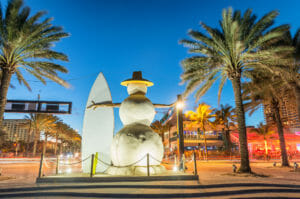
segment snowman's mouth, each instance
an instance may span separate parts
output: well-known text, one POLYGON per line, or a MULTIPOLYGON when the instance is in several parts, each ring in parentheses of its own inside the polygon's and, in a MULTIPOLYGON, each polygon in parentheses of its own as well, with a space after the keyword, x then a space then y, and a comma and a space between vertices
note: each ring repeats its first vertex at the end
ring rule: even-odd
POLYGON ((143 142, 146 141, 146 136, 144 135, 135 136, 131 133, 127 133, 127 136, 132 137, 137 137, 135 138, 143 142))

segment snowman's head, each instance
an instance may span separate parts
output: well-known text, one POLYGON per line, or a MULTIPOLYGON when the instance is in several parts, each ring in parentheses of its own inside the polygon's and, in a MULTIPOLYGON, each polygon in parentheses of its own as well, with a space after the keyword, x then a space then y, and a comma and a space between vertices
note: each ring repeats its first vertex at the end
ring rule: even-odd
POLYGON ((129 95, 134 94, 140 92, 144 93, 145 95, 147 92, 147 85, 142 83, 129 83, 127 86, 127 91, 129 95))

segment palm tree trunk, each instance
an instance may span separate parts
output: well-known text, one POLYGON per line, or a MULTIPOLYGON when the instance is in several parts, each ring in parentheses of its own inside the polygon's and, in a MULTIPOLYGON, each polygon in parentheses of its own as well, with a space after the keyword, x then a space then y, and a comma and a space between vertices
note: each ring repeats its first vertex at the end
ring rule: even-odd
POLYGON ((33 157, 37 156, 36 155, 37 142, 36 138, 34 141, 33 150, 33 157))
POLYGON ((239 172, 251 172, 251 168, 250 167, 248 150, 247 137, 246 129, 245 116, 244 108, 241 93, 241 85, 240 76, 236 75, 238 76, 233 77, 231 80, 233 86, 235 101, 236 107, 236 111, 238 124, 239 138, 240 148, 241 160, 241 164, 239 170, 239 172))
POLYGON ((43 152, 44 156, 46 155, 47 143, 48 136, 49 135, 45 134, 45 139, 43 148, 43 152))
POLYGON ((272 108, 274 112, 276 122, 278 133, 280 144, 281 154, 282 162, 282 166, 289 166, 288 158, 286 148, 285 140, 284 135, 283 128, 281 120, 281 118, 279 110, 279 105, 278 101, 277 101, 273 99, 272 102, 272 108))
POLYGON ((32 132, 31 127, 31 121, 30 124, 28 132, 29 134, 26 146, 26 152, 27 156, 28 156, 30 145, 30 140, 32 132))
POLYGON ((265 151, 265 160, 269 160, 268 157, 268 148, 267 141, 266 137, 264 137, 265 151))
POLYGON ((56 133, 56 138, 55 145, 54 154, 57 155, 57 151, 58 139, 58 133, 56 133))
POLYGON ((4 118, 4 114, 7 98, 7 94, 11 79, 13 73, 10 70, 6 69, 2 69, 2 76, 0 86, 0 131, 4 131, 2 127, 2 123, 4 118))
POLYGON ((60 152, 58 153, 62 154, 63 150, 63 142, 61 142, 60 147, 60 152))
POLYGON ((34 139, 33 152, 33 157, 37 156, 36 155, 36 153, 38 138, 38 134, 36 129, 34 132, 34 139))
POLYGON ((203 134, 204 138, 205 150, 205 159, 207 162, 208 158, 207 144, 205 130, 205 129, 203 126, 203 134))
POLYGON ((265 149, 265 153, 267 157, 268 155, 268 146, 267 141, 268 140, 264 139, 265 149))
MULTIPOLYGON (((225 145, 226 149, 226 153, 229 154, 230 154, 231 150, 232 142, 231 144, 230 135, 230 130, 227 128, 225 131, 225 136, 226 144, 225 142, 226 146, 225 145)), ((224 129, 221 130, 224 131, 224 129)))

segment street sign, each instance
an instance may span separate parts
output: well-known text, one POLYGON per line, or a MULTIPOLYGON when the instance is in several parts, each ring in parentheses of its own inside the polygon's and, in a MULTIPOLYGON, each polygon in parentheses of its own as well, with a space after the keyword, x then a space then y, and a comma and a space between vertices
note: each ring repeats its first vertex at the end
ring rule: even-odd
POLYGON ((72 102, 58 101, 51 101, 31 100, 7 100, 5 111, 7 113, 38 113, 59 114, 71 114, 72 104, 72 102))

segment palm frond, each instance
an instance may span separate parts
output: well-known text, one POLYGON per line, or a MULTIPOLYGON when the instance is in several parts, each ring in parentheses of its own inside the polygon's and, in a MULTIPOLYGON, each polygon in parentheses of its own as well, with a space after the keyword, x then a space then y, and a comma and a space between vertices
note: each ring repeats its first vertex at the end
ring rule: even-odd
POLYGON ((44 10, 30 15, 30 8, 24 5, 23 0, 9 0, 5 10, 4 11, 0 4, 0 66, 8 68, 12 71, 16 71, 17 78, 20 84, 24 84, 29 90, 30 88, 28 83, 24 78, 21 73, 17 68, 20 67, 24 69, 44 83, 45 83, 44 77, 45 77, 65 86, 69 85, 64 80, 59 77, 59 73, 68 73, 67 69, 61 65, 54 62, 57 60, 64 61, 68 61, 68 57, 63 53, 52 49, 54 43, 59 41, 63 38, 68 37, 69 33, 64 32, 62 27, 53 25, 53 18, 49 18, 41 19, 45 14, 44 10))

